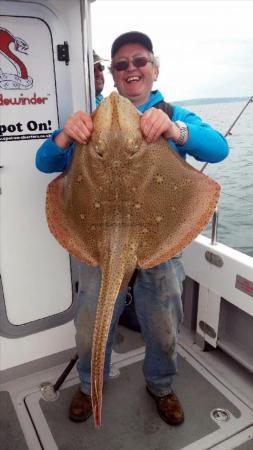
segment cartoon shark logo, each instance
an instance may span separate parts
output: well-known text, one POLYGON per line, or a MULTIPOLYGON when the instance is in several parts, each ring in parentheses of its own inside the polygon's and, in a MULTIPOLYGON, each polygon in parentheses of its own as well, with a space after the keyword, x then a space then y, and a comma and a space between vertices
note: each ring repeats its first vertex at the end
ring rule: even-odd
POLYGON ((13 36, 7 29, 0 28, 0 53, 10 64, 13 70, 10 72, 3 72, 0 67, 0 87, 4 89, 18 89, 22 90, 31 88, 33 85, 33 80, 28 74, 27 69, 25 65, 13 52, 10 48, 11 45, 12 49, 14 43, 14 51, 26 54, 29 47, 27 43, 22 39, 18 37, 13 36))

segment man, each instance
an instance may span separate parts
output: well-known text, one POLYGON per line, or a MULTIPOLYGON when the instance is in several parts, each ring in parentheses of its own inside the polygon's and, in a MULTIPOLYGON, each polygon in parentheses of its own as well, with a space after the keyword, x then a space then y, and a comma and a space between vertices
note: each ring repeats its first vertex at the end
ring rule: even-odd
POLYGON ((98 106, 103 99, 102 91, 103 91, 105 81, 103 72, 105 68, 106 67, 102 64, 101 63, 107 60, 103 59, 93 50, 93 56, 94 72, 95 88, 96 102, 96 106, 98 106))
MULTIPOLYGON (((172 106, 170 117, 162 110, 155 107, 164 99, 160 91, 152 91, 153 82, 158 79, 159 69, 150 38, 141 32, 129 32, 118 37, 113 43, 111 53, 111 72, 118 92, 129 99, 142 113, 140 124, 144 138, 149 142, 154 142, 163 135, 183 159, 189 154, 202 161, 219 162, 228 155, 228 147, 226 141, 221 134, 213 129, 194 114, 178 106, 172 106)), ((146 270, 138 269, 134 287, 136 311, 146 345, 146 350, 143 370, 148 393, 154 398, 161 418, 170 425, 180 425, 184 420, 184 413, 180 402, 172 388, 173 379, 177 369, 177 356, 176 349, 178 329, 183 317, 181 298, 183 281, 185 276, 180 254, 170 260, 151 269, 146 270)), ((81 268, 78 307, 75 323, 76 327, 76 341, 79 358, 77 366, 82 386, 75 395, 70 406, 69 417, 75 421, 84 421, 92 414, 90 395, 90 365, 93 327, 101 277, 100 269, 82 264, 81 268)), ((92 117, 82 111, 74 114, 67 121, 63 129, 55 132, 38 150, 36 162, 38 169, 47 172, 61 171, 67 168, 74 150, 75 142, 87 143, 93 131, 92 117)), ((108 380, 113 334, 119 318, 124 308, 124 301, 126 294, 126 289, 119 294, 116 302, 106 350, 104 378, 108 380)))

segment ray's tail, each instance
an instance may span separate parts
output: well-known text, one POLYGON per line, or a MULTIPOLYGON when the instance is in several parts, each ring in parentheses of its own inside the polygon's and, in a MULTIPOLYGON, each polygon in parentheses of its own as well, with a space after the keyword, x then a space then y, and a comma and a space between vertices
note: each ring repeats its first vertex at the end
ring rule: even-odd
POLYGON ((106 346, 112 318, 116 299, 121 287, 129 281, 136 266, 136 261, 133 250, 133 245, 120 233, 115 232, 112 240, 112 244, 106 253, 106 258, 102 266, 102 278, 95 323, 93 337, 91 376, 91 395, 94 421, 96 427, 101 427, 101 422, 103 377, 106 346))

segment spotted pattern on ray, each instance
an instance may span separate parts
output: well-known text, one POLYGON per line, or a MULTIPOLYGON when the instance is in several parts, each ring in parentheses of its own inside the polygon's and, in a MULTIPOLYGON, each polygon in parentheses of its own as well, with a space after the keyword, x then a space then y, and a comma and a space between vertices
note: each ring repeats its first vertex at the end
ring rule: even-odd
POLYGON ((95 426, 101 426, 102 391, 105 349, 116 298, 120 290, 129 280, 136 267, 149 268, 165 261, 183 250, 206 226, 213 213, 219 197, 220 188, 217 183, 195 169, 184 161, 170 147, 162 137, 154 144, 145 142, 140 129, 140 116, 135 107, 126 99, 114 92, 99 105, 94 118, 94 129, 90 142, 86 145, 78 145, 74 153, 70 168, 50 183, 48 187, 46 209, 49 228, 61 245, 81 261, 95 266, 100 265, 102 272, 102 278, 94 329, 92 356, 92 389, 91 393, 95 426))

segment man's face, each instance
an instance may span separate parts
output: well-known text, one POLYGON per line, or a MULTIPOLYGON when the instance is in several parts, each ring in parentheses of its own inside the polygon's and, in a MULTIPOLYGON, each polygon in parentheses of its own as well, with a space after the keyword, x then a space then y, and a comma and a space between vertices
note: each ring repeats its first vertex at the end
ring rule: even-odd
POLYGON ((104 77, 103 73, 104 67, 101 63, 98 63, 94 65, 94 70, 95 86, 96 96, 100 94, 101 94, 102 91, 104 86, 104 77))
POLYGON ((149 51, 139 44, 126 44, 117 51, 112 61, 112 73, 114 81, 119 93, 133 102, 137 106, 145 103, 148 99, 152 88, 153 82, 157 79, 158 73, 158 67, 153 62, 153 55, 148 52, 149 51), (148 61, 143 67, 137 67, 132 63, 137 57, 145 57, 148 61), (124 70, 117 70, 117 63, 122 61, 128 61, 129 63, 128 67, 124 70))

